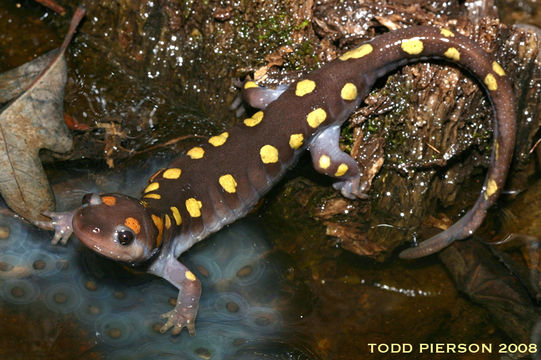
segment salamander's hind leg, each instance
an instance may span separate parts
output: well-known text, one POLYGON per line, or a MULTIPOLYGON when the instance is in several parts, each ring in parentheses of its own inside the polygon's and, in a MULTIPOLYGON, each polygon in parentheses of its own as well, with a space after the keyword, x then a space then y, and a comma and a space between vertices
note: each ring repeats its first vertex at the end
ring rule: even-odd
POLYGON ((237 82, 235 86, 241 88, 241 95, 235 99, 231 105, 231 110, 237 110, 237 116, 243 115, 244 111, 243 103, 248 105, 253 108, 263 110, 271 103, 277 99, 288 87, 288 85, 280 85, 273 89, 267 88, 259 85, 253 81, 237 82))
POLYGON ((369 184, 361 180, 362 176, 361 171, 356 161, 346 153, 340 150, 339 146, 340 126, 336 125, 326 129, 315 137, 311 142, 309 148, 311 155, 314 168, 319 172, 328 176, 334 177, 340 180, 332 185, 336 190, 340 190, 343 196, 351 199, 358 198, 368 198, 364 192, 368 190, 369 184))

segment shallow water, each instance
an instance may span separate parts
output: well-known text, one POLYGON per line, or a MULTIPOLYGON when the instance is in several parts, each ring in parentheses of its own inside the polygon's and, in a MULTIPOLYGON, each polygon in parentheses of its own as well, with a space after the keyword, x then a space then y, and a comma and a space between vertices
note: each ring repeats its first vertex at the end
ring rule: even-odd
MULTIPOLYGON (((166 282, 96 255, 72 238, 67 246, 50 246, 51 233, 37 229, 5 214, 0 215, 0 315, 3 321, 0 339, 0 355, 6 358, 32 358, 46 354, 49 358, 162 359, 316 359, 387 358, 388 354, 371 353, 369 344, 405 343, 410 344, 447 342, 452 343, 497 343, 504 340, 485 317, 483 311, 459 297, 446 273, 434 259, 413 264, 396 261, 389 264, 376 264, 328 245, 324 233, 316 230, 304 233, 277 230, 269 226, 268 205, 200 243, 180 258, 202 280, 203 290, 195 337, 190 337, 185 330, 179 337, 159 333, 160 315, 170 310, 176 298, 176 290, 166 282)), ((70 167, 56 173, 54 188, 60 210, 76 207, 84 193, 122 191, 135 196, 146 182, 146 176, 165 163, 163 159, 154 159, 122 171, 114 170, 97 171, 70 167)), ((426 354, 414 358, 445 358, 446 355, 426 354)))
MULTIPOLYGON (((160 279, 142 274, 96 255, 81 247, 75 238, 66 246, 54 246, 49 244, 51 233, 36 229, 11 216, 0 215, 0 224, 4 237, 0 242, 0 281, 1 309, 15 318, 3 327, 4 336, 0 341, 0 353, 10 358, 21 353, 29 357, 36 356, 36 348, 17 345, 9 339, 9 328, 15 327, 27 335, 21 344, 30 344, 41 340, 42 333, 34 334, 32 321, 18 320, 33 317, 40 322, 43 316, 50 320, 51 331, 65 323, 82 335, 79 339, 70 334, 72 346, 82 341, 88 348, 74 355, 96 356, 105 353, 107 359, 200 359, 204 358, 225 359, 261 341, 269 342, 283 337, 285 331, 280 313, 276 308, 279 290, 277 266, 267 261, 265 255, 269 250, 269 243, 258 228, 248 220, 243 220, 205 241, 204 246, 198 246, 183 260, 202 281, 204 291, 197 319, 197 337, 191 337, 185 332, 176 337, 159 333, 157 329, 161 321, 158 317, 172 308, 177 292, 171 285, 160 279), (16 346, 8 350, 5 346, 16 346)), ((76 190, 63 184, 65 192, 57 193, 60 208, 72 207, 81 193, 88 191, 111 192, 127 188, 133 189, 146 178, 137 170, 126 176, 107 175, 108 183, 104 186, 88 186, 91 182, 79 178, 76 190), (136 179, 129 185, 119 179, 136 179)), ((49 342, 50 349, 38 349, 44 353, 55 350, 65 352, 64 343, 56 336, 49 342)))

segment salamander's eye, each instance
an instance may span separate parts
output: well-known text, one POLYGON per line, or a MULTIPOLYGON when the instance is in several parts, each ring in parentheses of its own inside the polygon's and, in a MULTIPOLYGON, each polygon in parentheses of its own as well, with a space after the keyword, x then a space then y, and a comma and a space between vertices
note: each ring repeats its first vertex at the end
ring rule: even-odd
POLYGON ((117 232, 117 236, 118 244, 119 242, 122 246, 126 246, 129 245, 133 242, 134 238, 134 235, 132 231, 128 230, 121 230, 117 232))
POLYGON ((82 204, 86 204, 90 203, 90 201, 92 194, 90 193, 88 193, 84 195, 82 199, 82 204))

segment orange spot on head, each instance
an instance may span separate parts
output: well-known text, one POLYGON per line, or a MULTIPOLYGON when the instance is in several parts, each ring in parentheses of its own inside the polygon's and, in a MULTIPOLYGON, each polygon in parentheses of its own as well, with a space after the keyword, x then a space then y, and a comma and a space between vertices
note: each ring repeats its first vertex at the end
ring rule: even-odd
POLYGON ((139 234, 141 229, 141 226, 138 220, 132 217, 129 217, 125 219, 124 225, 133 230, 135 234, 139 234))
POLYGON ((108 206, 114 206, 116 203, 116 198, 113 196, 102 196, 101 198, 103 203, 107 205, 108 206))

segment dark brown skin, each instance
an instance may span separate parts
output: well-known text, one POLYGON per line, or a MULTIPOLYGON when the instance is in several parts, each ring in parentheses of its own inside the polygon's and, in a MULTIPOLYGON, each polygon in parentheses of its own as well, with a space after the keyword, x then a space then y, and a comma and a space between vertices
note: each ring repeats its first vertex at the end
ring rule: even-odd
POLYGON ((147 261, 148 271, 168 280, 180 290, 176 308, 165 315, 167 322, 161 330, 177 333, 184 327, 194 334, 194 323, 201 286, 194 275, 177 260, 178 256, 203 238, 246 214, 255 204, 281 177, 305 149, 309 148, 315 169, 338 180, 333 186, 348 198, 363 197, 367 185, 360 182, 361 172, 356 162, 339 148, 340 127, 358 106, 378 77, 404 64, 429 58, 437 58, 457 63, 471 72, 483 85, 492 101, 496 117, 492 157, 481 195, 471 210, 449 229, 399 254, 403 258, 416 258, 436 252, 454 241, 470 236, 483 221, 487 210, 496 200, 503 188, 512 156, 515 138, 515 106, 512 86, 501 67, 483 50, 467 38, 451 31, 421 26, 398 30, 382 35, 328 64, 286 89, 266 90, 251 82, 244 84, 245 96, 264 109, 228 131, 209 139, 208 143, 193 148, 152 177, 140 200, 119 197, 118 205, 106 206, 94 194, 89 204, 73 213, 53 215, 53 223, 57 228, 56 241, 69 237, 71 225, 82 242, 104 255, 133 263, 147 261), (148 234, 154 234, 155 239, 146 239, 145 243, 154 244, 157 255, 150 251, 147 258, 125 259, 116 229, 127 227, 148 234))

